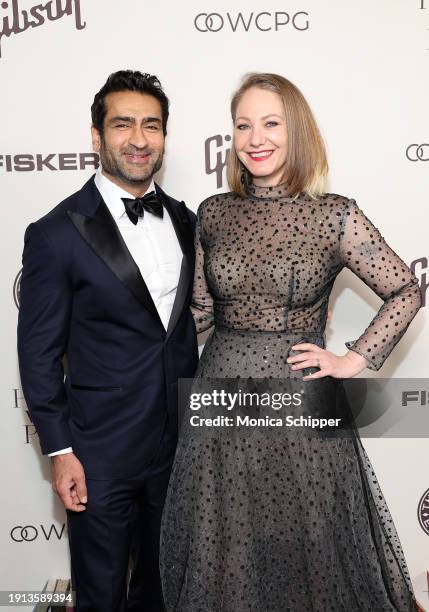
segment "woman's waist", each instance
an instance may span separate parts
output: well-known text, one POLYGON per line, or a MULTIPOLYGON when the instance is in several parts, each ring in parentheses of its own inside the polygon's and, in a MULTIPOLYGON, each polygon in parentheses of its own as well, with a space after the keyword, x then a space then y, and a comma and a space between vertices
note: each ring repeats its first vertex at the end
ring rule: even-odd
POLYGON ((319 303, 295 306, 280 304, 250 304, 219 302, 214 303, 214 324, 217 329, 225 331, 249 333, 269 333, 295 336, 300 335, 308 335, 323 338, 325 333, 327 308, 319 303))
POLYGON ((231 325, 223 323, 215 322, 215 332, 222 334, 227 334, 243 336, 253 335, 258 336, 266 336, 279 339, 284 339, 288 338, 295 339, 302 339, 302 341, 306 341, 307 337, 310 342, 316 339, 325 339, 325 331, 322 329, 316 329, 312 330, 301 328, 281 328, 273 329, 263 325, 262 322, 259 324, 248 326, 243 324, 239 325, 231 325))

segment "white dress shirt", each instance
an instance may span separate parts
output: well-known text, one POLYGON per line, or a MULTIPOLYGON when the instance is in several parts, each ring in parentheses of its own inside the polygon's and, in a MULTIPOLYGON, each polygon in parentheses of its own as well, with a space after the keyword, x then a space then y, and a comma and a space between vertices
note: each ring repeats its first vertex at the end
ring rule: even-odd
MULTIPOLYGON (((116 223, 124 241, 129 251, 140 270, 142 276, 147 286, 157 310, 164 328, 167 329, 176 294, 183 255, 168 211, 164 207, 164 214, 162 219, 149 212, 145 211, 143 217, 139 217, 135 226, 127 216, 122 198, 136 198, 134 196, 115 184, 104 175, 99 167, 96 173, 95 184, 116 223)), ((51 456, 73 452, 71 447, 48 454, 51 456)), ((156 191, 153 179, 146 193, 156 191)))

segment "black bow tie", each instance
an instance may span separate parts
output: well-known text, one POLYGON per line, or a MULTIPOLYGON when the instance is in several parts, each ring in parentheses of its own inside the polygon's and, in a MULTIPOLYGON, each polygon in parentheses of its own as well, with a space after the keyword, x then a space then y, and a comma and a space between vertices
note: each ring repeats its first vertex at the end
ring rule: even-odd
POLYGON ((132 223, 136 225, 139 217, 143 217, 145 210, 163 219, 163 205, 158 199, 156 193, 152 191, 142 197, 134 199, 128 198, 121 198, 124 204, 126 213, 132 223))

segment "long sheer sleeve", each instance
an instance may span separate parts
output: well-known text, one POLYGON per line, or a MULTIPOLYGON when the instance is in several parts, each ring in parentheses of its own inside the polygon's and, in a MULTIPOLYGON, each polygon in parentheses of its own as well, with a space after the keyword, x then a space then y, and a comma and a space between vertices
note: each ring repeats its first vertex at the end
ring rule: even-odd
POLYGON ((368 367, 373 370, 379 370, 388 356, 405 332, 421 306, 421 296, 417 278, 400 258, 387 244, 378 230, 359 208, 354 200, 349 200, 344 216, 342 230, 340 234, 340 251, 343 265, 351 270, 373 290, 384 302, 362 335, 357 340, 345 342, 347 348, 360 354, 368 360, 368 367))
POLYGON ((203 206, 201 205, 198 210, 195 234, 195 268, 192 300, 191 309, 198 334, 212 327, 214 323, 213 302, 213 298, 209 290, 206 278, 204 266, 205 257, 202 224, 202 214, 203 206))

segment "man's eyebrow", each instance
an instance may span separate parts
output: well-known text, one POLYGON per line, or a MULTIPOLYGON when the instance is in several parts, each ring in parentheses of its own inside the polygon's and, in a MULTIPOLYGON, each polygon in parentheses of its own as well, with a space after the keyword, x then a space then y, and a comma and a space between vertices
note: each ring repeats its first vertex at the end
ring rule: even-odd
POLYGON ((151 116, 143 118, 142 123, 146 123, 150 122, 153 123, 153 122, 161 124, 162 122, 162 120, 158 117, 152 117, 151 116))
POLYGON ((132 117, 126 116, 122 116, 118 115, 113 117, 109 120, 109 123, 118 122, 116 121, 121 121, 130 123, 134 123, 135 121, 136 120, 132 117))
MULTIPOLYGON (((109 123, 114 123, 120 121, 126 122, 129 123, 136 123, 136 119, 134 117, 124 116, 113 116, 109 121, 109 123)), ((162 124, 161 118, 149 116, 142 119, 142 123, 157 123, 162 124)))

